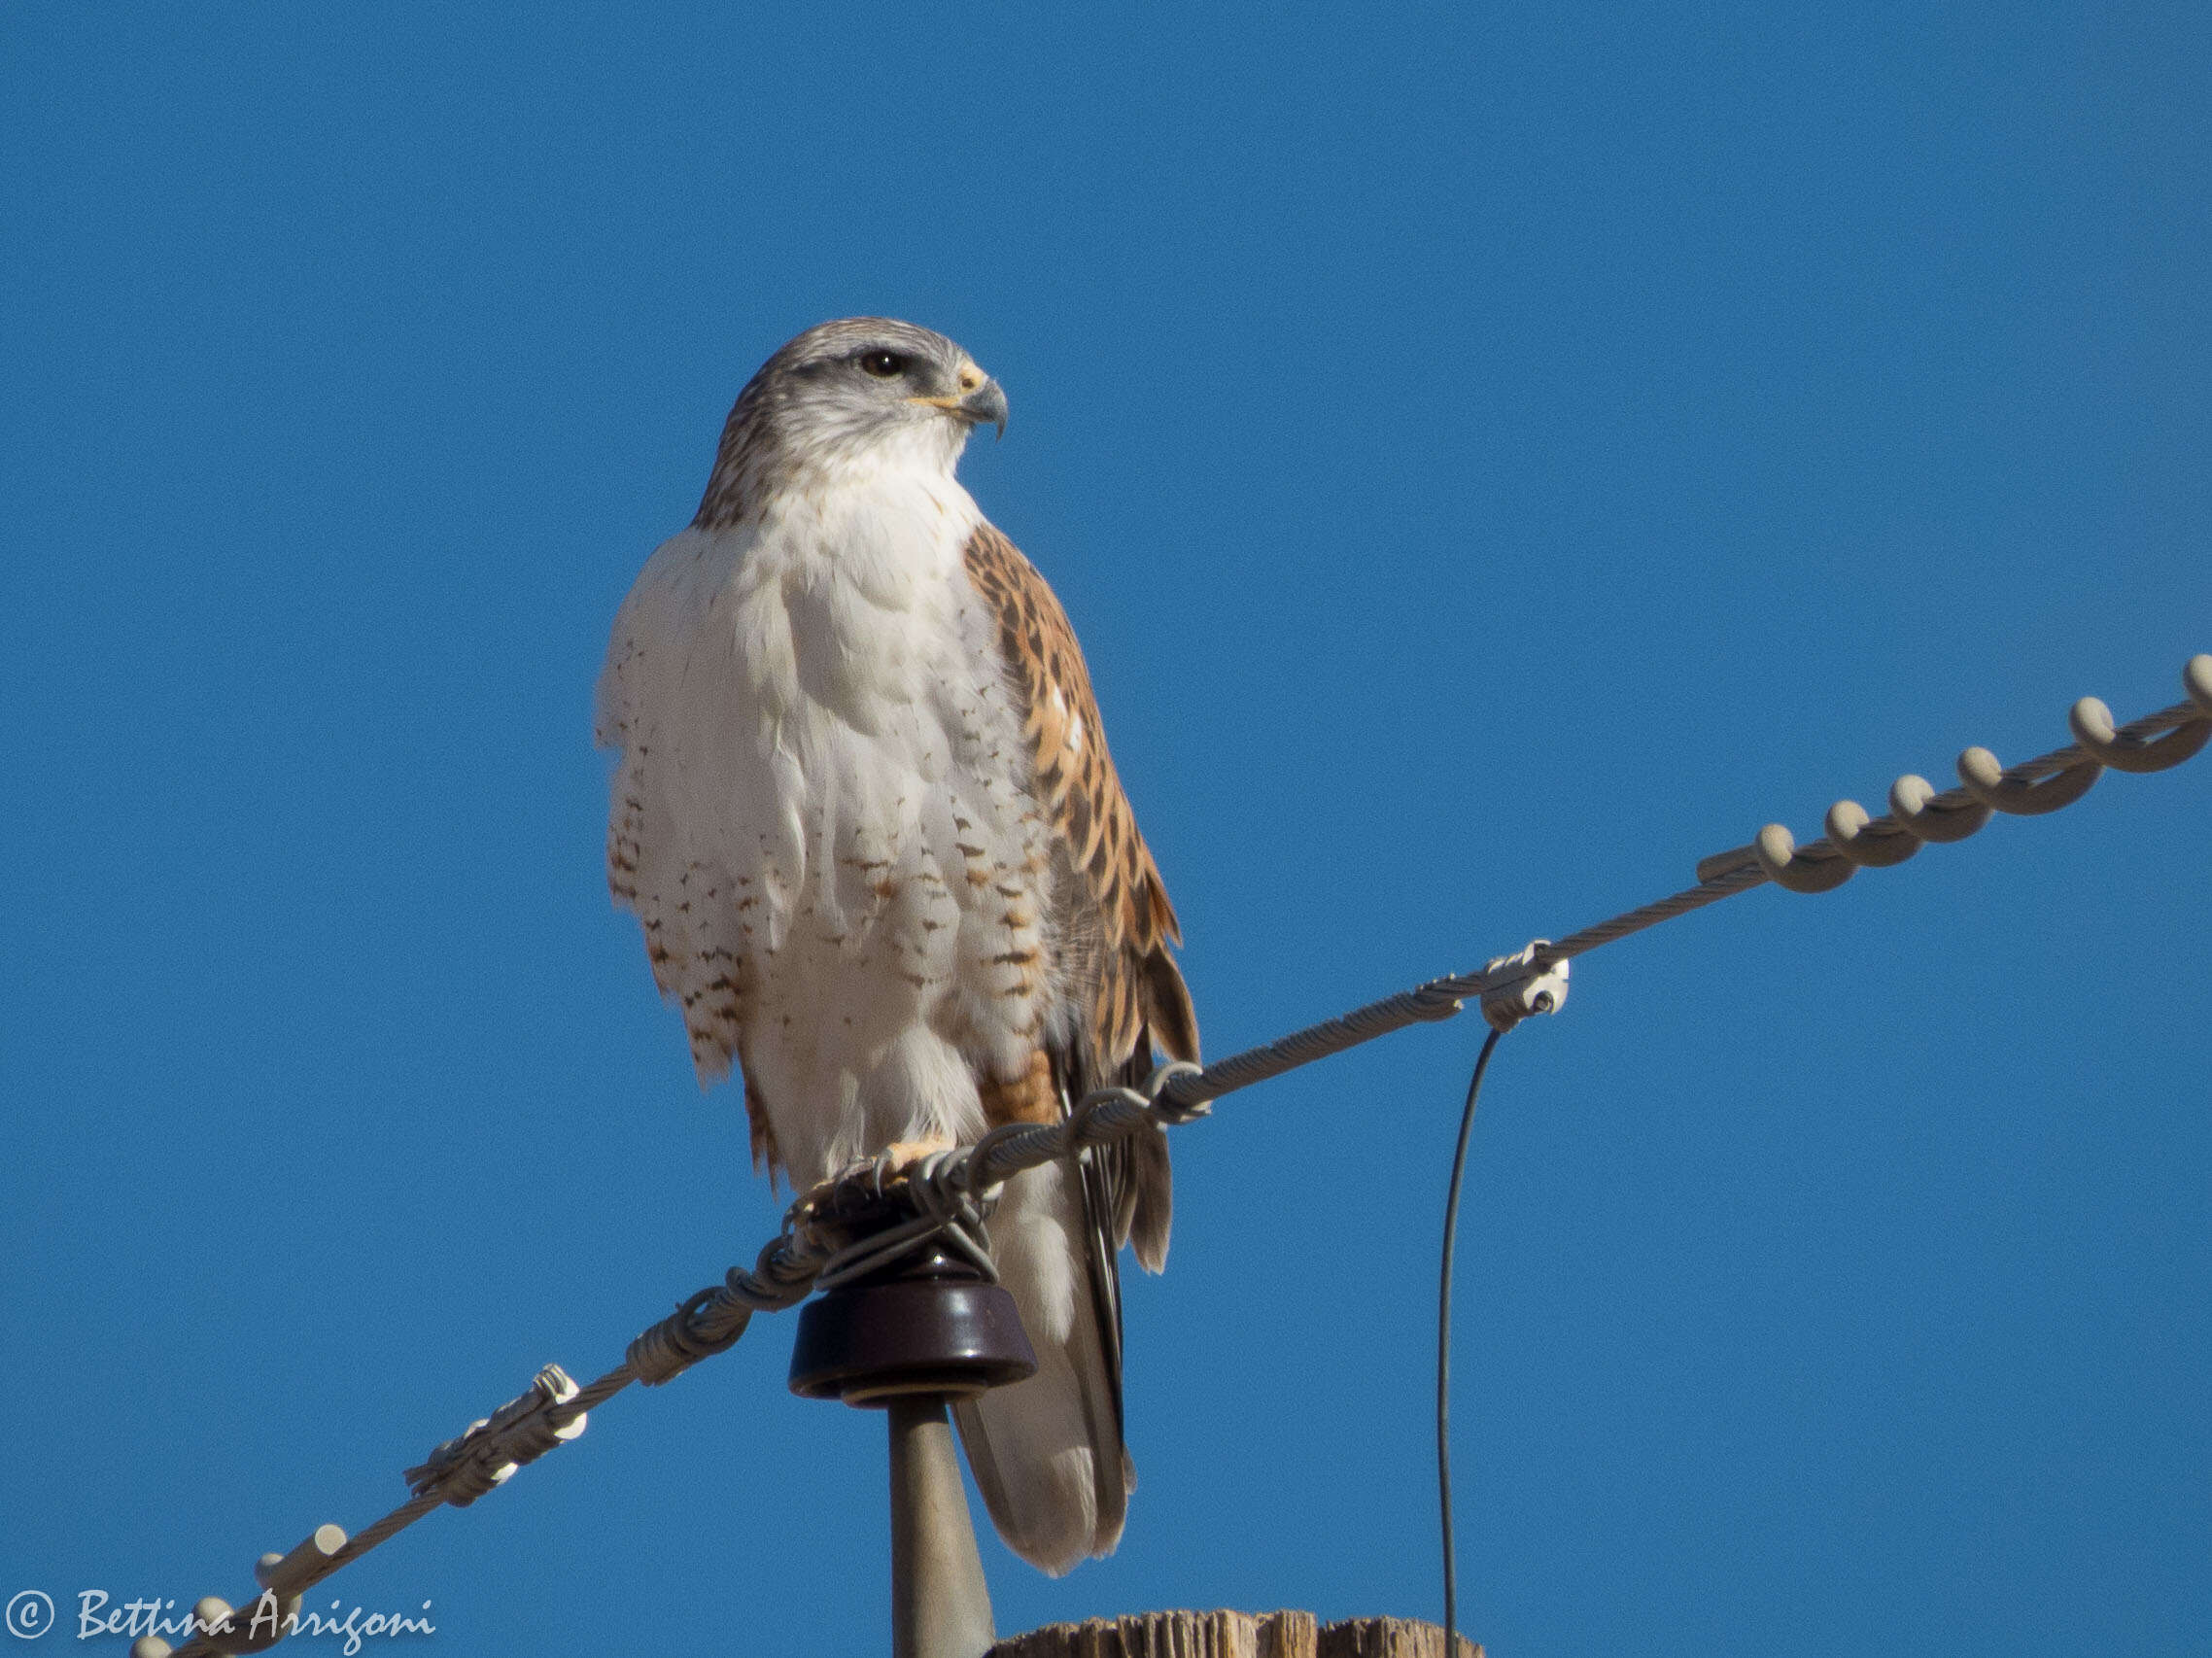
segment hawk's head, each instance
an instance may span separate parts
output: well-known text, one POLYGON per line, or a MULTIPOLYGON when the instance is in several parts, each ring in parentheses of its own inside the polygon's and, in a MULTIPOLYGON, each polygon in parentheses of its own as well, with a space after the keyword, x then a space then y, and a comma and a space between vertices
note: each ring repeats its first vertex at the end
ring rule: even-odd
POLYGON ((857 463, 918 464, 950 469, 974 426, 988 422, 1003 433, 1008 407, 1001 388, 953 340, 909 323, 880 318, 855 318, 822 324, 798 335, 772 356, 743 391, 725 428, 714 472, 696 522, 709 529, 735 523, 756 507, 764 489, 809 469, 857 463))

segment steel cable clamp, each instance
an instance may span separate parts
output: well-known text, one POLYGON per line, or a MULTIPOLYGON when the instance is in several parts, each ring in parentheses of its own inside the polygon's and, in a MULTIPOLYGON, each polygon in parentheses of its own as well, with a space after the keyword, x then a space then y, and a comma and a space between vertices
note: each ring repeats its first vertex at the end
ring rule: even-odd
POLYGON ((1490 960, 1479 976, 1487 982, 1502 974, 1506 975, 1501 982, 1486 984, 1479 1001, 1485 1020, 1498 1032, 1506 1032, 1531 1014, 1556 1014, 1568 996, 1571 961, 1547 955, 1552 942, 1538 938, 1519 951, 1490 960))
POLYGON ((520 1466, 537 1460, 556 1446, 581 1435, 587 1424, 586 1414, 561 1415, 557 1409, 575 1398, 580 1389, 557 1364, 541 1368, 529 1391, 434 1449, 425 1464, 405 1469, 404 1478, 417 1496, 434 1492, 453 1506, 467 1506, 510 1477, 520 1466))

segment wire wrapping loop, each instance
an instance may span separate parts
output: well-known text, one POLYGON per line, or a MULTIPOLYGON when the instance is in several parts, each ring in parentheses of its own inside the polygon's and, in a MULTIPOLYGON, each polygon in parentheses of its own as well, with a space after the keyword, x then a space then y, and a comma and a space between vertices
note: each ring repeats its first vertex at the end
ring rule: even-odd
POLYGON ((907 1174, 902 1194, 919 1209, 912 1218, 867 1232, 837 1251, 819 1272, 812 1288, 827 1292, 877 1271, 932 1245, 943 1245, 979 1269, 987 1282, 998 1282, 982 1208, 950 1185, 946 1175, 964 1175, 965 1170, 947 1154, 935 1154, 907 1174))
POLYGON ((792 1215, 787 1215, 784 1229, 761 1248, 753 1270, 731 1266, 722 1284, 703 1289, 679 1304, 674 1314, 639 1334, 627 1348, 624 1369, 646 1386, 662 1386, 703 1359, 727 1350, 743 1336, 755 1311, 778 1311, 802 1301, 810 1295, 831 1253, 802 1231, 792 1215))
POLYGON ((1752 845, 1759 864, 1768 879, 1789 890, 1804 893, 1826 892, 1840 886, 1856 872, 1857 864, 1818 842, 1799 852, 1789 830, 1780 823, 1770 823, 1762 828, 1752 845))
POLYGON ((1950 844, 1961 841, 1982 829, 1991 817, 1991 808, 1978 801, 1946 799, 1923 777, 1914 773, 1899 777, 1890 789, 1889 800, 1893 821, 1922 842, 1950 844))
POLYGON ((2058 810, 2079 800, 2096 781, 2104 768, 2092 760, 2068 768, 2039 781, 2008 777, 1993 752, 1983 746, 1970 746, 1961 753, 1955 765, 1962 786, 1979 804, 1998 812, 2021 815, 2035 815, 2058 810))
POLYGON ((1184 1125, 1211 1115, 1211 1104, 1204 1099, 1187 1104, 1173 1096, 1172 1090, 1175 1084, 1183 1078, 1197 1078, 1204 1074, 1204 1068, 1189 1061, 1171 1060, 1159 1065, 1147 1080, 1143 1092, 1150 1098, 1152 1111, 1161 1123, 1173 1126, 1184 1125))
POLYGON ((749 1326, 752 1308, 742 1304, 730 1309, 719 1285, 701 1290, 679 1304, 675 1314, 640 1333, 629 1346, 626 1360, 645 1386, 663 1385, 699 1361, 733 1347, 749 1326), (724 1313, 728 1314, 709 1322, 710 1314, 724 1313))
POLYGON ((1924 843, 1886 818, 1874 819, 1858 802, 1847 799, 1832 804, 1825 817, 1826 840, 1837 852, 1853 864, 1865 868, 1892 867, 1917 854, 1924 843))
POLYGON ((1139 1123, 1152 1121, 1153 1105, 1143 1092, 1127 1088, 1115 1088, 1093 1091, 1078 1103, 1067 1120, 1065 1134, 1071 1150, 1082 1150, 1107 1144, 1139 1123))
POLYGON ((2099 698, 2084 696, 2071 708, 2068 721, 2077 743, 2100 765, 2133 774, 2155 773, 2182 763, 2202 749, 2212 735, 2212 718, 2190 721, 2155 739, 2125 737, 2116 732, 2110 709, 2099 698))

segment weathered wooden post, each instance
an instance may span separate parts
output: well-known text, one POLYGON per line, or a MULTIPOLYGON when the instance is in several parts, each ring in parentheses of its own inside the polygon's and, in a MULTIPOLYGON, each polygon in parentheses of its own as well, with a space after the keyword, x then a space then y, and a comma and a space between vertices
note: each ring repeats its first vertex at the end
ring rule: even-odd
MULTIPOLYGON (((990 1649, 989 1658, 1444 1658, 1443 1631, 1431 1623, 1382 1617, 1321 1624, 1312 1613, 1296 1610, 1253 1614, 1230 1610, 1158 1612, 1074 1624, 1054 1624, 1005 1641, 990 1649)), ((1455 1658, 1482 1658, 1482 1648, 1462 1638, 1455 1658)))

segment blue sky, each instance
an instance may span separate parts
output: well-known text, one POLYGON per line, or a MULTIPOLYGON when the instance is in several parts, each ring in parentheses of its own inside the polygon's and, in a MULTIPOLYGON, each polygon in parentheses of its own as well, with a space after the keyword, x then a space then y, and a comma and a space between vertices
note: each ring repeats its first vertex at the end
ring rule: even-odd
MULTIPOLYGON (((2083 692, 2128 715, 2174 701, 2182 661, 2212 646, 2212 15, 2195 6, 1296 8, 1032 16, 1005 8, 18 6, 0 22, 0 336, 10 373, 0 664, 11 891, 0 973, 3 1594, 237 1595, 258 1553, 397 1502, 400 1469, 557 1360, 582 1376, 774 1227, 731 1091, 703 1095, 600 867, 605 779, 589 697, 611 613, 650 548, 689 517, 736 390, 781 339, 827 316, 885 311, 954 335, 1008 388, 1013 424, 962 475, 1058 588, 1088 647, 1118 759, 1187 924, 1186 965, 1216 1054, 1670 891, 1718 850, 1987 745, 2009 761, 2056 745, 2083 692)), ((1498 1654, 2204 1651, 2212 1622, 2212 996, 2203 970, 2212 762, 2198 761, 1808 899, 1765 889, 1582 962, 1569 1009, 1504 1044, 1476 1127, 1460 1258, 1456 1427, 1465 1624, 1498 1654)), ((985 1542, 1000 1628, 1180 1605, 1435 1615, 1429 1299, 1455 1109, 1481 1027, 1463 1019, 1242 1094, 1177 1138, 1179 1223, 1168 1275, 1129 1286, 1129 1423, 1141 1479, 1122 1551, 1054 1583, 985 1542)), ((788 1321, 766 1321, 730 1356, 605 1410, 585 1435, 468 1512, 441 1512, 328 1587, 350 1606, 437 1610, 439 1651, 881 1651, 887 1635, 881 1421, 787 1395, 788 1321)))

